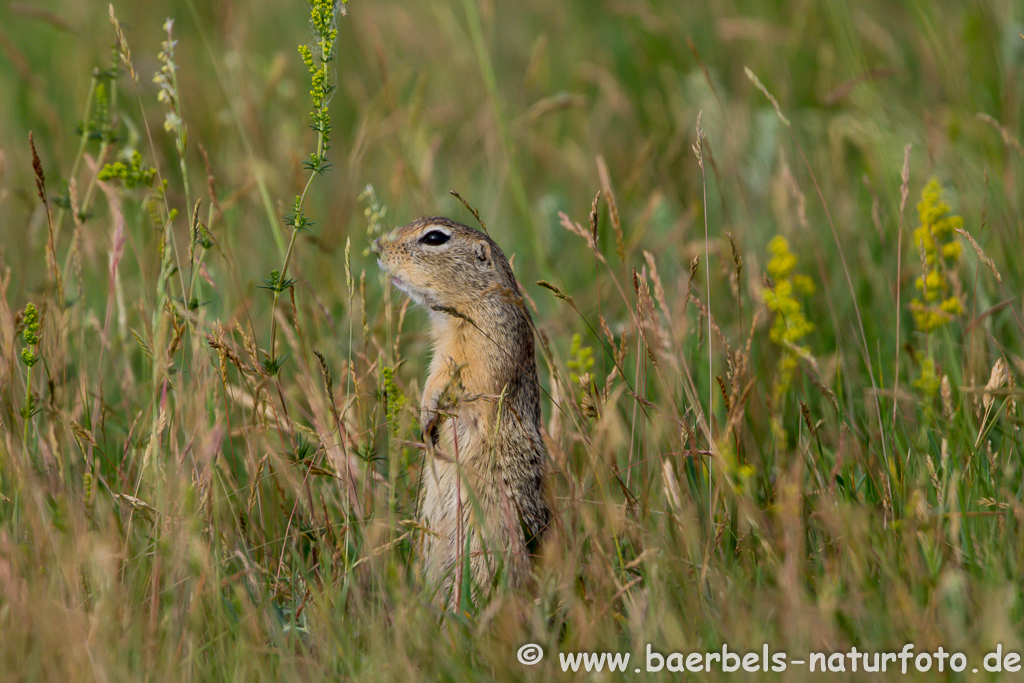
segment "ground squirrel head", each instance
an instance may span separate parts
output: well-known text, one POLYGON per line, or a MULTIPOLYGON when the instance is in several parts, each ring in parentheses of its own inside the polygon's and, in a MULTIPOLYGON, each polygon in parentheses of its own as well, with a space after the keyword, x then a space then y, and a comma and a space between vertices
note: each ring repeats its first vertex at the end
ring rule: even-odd
POLYGON ((511 303, 520 296, 514 275, 506 258, 498 246, 484 233, 442 217, 426 217, 399 228, 373 241, 372 250, 377 256, 380 267, 390 275, 395 285, 422 306, 437 312, 468 312, 478 307, 483 301, 498 297, 506 299, 511 303))

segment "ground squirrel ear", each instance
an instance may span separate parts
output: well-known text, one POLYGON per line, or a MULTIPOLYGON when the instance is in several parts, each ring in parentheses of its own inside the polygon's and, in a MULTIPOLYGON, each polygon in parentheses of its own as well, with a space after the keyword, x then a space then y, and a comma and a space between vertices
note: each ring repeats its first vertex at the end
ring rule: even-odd
POLYGON ((492 263, 492 257, 490 245, 485 242, 479 242, 476 246, 477 257, 481 262, 488 263, 492 263))

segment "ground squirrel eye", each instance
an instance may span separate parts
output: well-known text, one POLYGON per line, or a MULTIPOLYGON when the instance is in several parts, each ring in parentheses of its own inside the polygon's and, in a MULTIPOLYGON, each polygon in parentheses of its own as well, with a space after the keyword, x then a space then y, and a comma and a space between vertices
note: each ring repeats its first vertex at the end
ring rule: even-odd
POLYGON ((450 235, 439 230, 431 230, 421 237, 418 241, 422 244, 430 246, 438 246, 444 244, 450 239, 450 235))

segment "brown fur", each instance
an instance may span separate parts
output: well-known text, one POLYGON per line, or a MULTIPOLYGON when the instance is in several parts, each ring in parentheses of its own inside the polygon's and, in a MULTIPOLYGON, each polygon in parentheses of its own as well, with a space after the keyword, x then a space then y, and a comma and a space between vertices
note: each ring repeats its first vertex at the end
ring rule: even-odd
POLYGON ((547 452, 540 434, 540 404, 532 324, 513 273, 502 251, 487 235, 445 218, 422 218, 374 241, 373 248, 381 268, 392 276, 396 285, 430 312, 434 350, 421 404, 421 424, 427 451, 420 504, 422 523, 434 533, 426 533, 422 545, 422 563, 427 580, 439 587, 443 604, 455 604, 467 548, 475 595, 490 588, 502 567, 513 586, 525 585, 532 571, 529 549, 537 544, 549 524, 550 512, 542 490, 547 452), (450 236, 443 245, 424 244, 423 237, 434 230, 450 236))

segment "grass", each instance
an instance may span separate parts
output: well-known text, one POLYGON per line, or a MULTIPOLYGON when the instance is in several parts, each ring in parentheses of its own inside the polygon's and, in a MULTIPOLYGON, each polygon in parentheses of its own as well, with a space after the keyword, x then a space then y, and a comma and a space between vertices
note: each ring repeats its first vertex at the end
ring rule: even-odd
MULTIPOLYGON (((1024 378, 1022 155, 1023 18, 1012 2, 708 3, 596 3, 352 2, 340 21, 325 101, 314 102, 298 44, 320 45, 304 3, 170 0, 113 5, 71 1, 0 7, 0 225, 0 668, 13 679, 552 678, 564 677, 557 652, 629 652, 641 668, 648 652, 787 652, 916 652, 962 652, 971 670, 1000 644, 1004 654, 1024 649, 1024 498, 1021 382, 1024 378), (450 189, 468 199, 513 262, 537 322, 556 527, 531 598, 506 594, 457 614, 439 614, 415 568, 418 402, 429 351, 423 314, 388 292, 367 249, 374 234, 427 213, 475 222, 450 189), (540 643, 548 654, 532 668, 515 659, 521 644, 540 643)), ((787 678, 820 677, 792 664, 787 678)), ((719 666, 695 680, 728 679, 719 666)))

